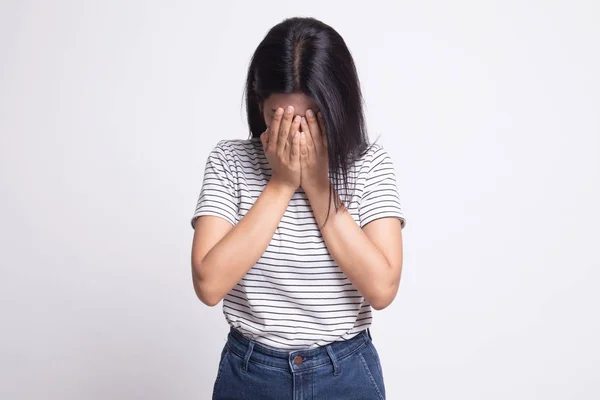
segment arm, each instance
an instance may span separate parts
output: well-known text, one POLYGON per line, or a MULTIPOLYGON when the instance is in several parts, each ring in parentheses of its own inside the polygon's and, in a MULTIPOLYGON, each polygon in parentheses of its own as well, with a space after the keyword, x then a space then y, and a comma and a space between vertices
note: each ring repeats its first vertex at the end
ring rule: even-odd
POLYGON ((388 306, 395 298, 399 285, 402 267, 402 220, 396 217, 402 217, 391 160, 382 148, 375 152, 372 159, 359 209, 360 217, 360 227, 344 206, 335 212, 333 196, 330 203, 329 195, 331 183, 328 174, 328 164, 327 137, 325 133, 325 122, 320 112, 317 119, 313 112, 307 111, 307 117, 301 121, 304 134, 301 138, 302 185, 308 197, 316 219, 329 252, 344 273, 373 308, 382 309, 388 306), (331 205, 330 217, 326 216, 331 205))
POLYGON ((219 217, 209 216, 202 216, 198 218, 195 227, 192 251, 192 272, 194 288, 199 299, 204 303, 210 306, 216 305, 244 276, 262 255, 268 246, 294 192, 290 187, 270 181, 255 203, 245 216, 234 226, 229 222, 219 217))
POLYGON ((323 227, 329 206, 329 191, 321 189, 306 192, 312 207, 313 211, 327 247, 334 260, 358 290, 374 309, 379 310, 388 306, 396 296, 400 281, 403 258, 402 245, 401 222, 396 218, 381 218, 370 222, 361 229, 345 207, 341 207, 336 214, 332 199, 330 214, 326 223, 323 227))
POLYGON ((288 142, 288 136, 298 130, 300 122, 299 117, 292 121, 294 108, 288 107, 284 117, 281 107, 277 110, 269 127, 261 136, 261 141, 272 172, 270 181, 246 215, 234 226, 232 222, 234 218, 231 211, 235 208, 233 185, 225 171, 227 162, 219 151, 213 163, 210 156, 206 171, 205 186, 199 200, 200 217, 196 221, 192 252, 192 275, 195 292, 201 301, 210 306, 216 305, 244 276, 260 258, 267 248, 280 221, 294 193, 299 186, 301 174, 300 161, 300 138, 296 135, 288 142))

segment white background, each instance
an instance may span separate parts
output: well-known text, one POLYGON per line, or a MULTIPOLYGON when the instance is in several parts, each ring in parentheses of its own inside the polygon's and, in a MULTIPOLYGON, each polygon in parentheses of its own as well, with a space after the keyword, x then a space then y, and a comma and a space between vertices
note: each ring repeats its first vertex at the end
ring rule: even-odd
POLYGON ((269 28, 289 16, 314 16, 333 26, 344 37, 356 61, 365 96, 369 133, 389 150, 395 162, 407 222, 403 281, 394 305, 374 315, 373 336, 381 355, 389 399, 600 399, 599 243, 600 235, 600 4, 595 1, 412 1, 408 2, 124 1, 0 1, 0 8, 0 399, 209 399, 227 327, 220 307, 206 308, 194 295, 190 273, 191 218, 200 189, 206 156, 219 139, 248 137, 241 96, 249 58, 269 28))

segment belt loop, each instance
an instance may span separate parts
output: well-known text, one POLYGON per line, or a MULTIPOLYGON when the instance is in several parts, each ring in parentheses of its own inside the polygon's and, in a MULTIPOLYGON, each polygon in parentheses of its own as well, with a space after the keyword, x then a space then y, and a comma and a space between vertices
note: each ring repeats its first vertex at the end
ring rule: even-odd
POLYGON ((250 340, 249 343, 248 347, 244 360, 242 367, 242 370, 244 373, 247 372, 249 360, 253 350, 254 345, 254 341, 250 340))
POLYGON ((333 375, 339 375, 339 369, 336 357, 335 356, 331 347, 331 345, 327 345, 326 348, 328 354, 332 362, 333 366, 333 375))
POLYGON ((370 328, 367 328, 367 333, 370 340, 372 341, 372 337, 371 333, 370 328))

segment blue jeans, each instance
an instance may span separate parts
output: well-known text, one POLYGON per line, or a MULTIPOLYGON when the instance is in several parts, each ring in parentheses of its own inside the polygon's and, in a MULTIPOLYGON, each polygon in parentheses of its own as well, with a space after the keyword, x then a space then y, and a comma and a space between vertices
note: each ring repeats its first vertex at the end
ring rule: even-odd
POLYGON ((313 349, 288 351, 279 350, 247 339, 238 331, 232 328, 222 351, 218 371, 213 390, 213 400, 335 400, 339 399, 348 400, 385 400, 385 391, 380 360, 368 330, 363 331, 348 341, 338 341, 326 346, 313 349))

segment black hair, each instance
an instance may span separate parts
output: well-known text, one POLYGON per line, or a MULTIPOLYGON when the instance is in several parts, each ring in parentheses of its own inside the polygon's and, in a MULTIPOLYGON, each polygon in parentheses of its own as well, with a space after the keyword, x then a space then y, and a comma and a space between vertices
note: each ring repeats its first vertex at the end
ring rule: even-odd
MULTIPOLYGON (((272 93, 303 93, 315 101, 323 116, 328 146, 329 171, 337 171, 331 175, 330 199, 336 193, 349 195, 349 170, 352 163, 368 149, 369 143, 363 110, 363 99, 357 72, 352 56, 342 37, 330 26, 314 18, 308 17, 293 17, 284 20, 270 29, 255 51, 250 62, 245 88, 246 107, 250 134, 250 138, 258 138, 266 129, 262 108, 263 103, 272 93)), ((336 195, 334 203, 336 212, 341 205, 336 195)))

